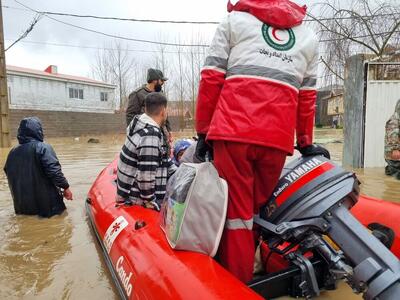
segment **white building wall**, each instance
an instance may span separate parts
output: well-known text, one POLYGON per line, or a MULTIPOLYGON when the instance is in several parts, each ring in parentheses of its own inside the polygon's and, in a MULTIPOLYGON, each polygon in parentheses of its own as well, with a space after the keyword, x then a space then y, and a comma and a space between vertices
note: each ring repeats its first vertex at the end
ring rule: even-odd
POLYGON ((364 167, 383 167, 386 165, 384 157, 385 133, 385 126, 387 121, 394 112, 395 106, 400 97, 400 81, 369 81, 367 88, 366 107, 365 130, 364 162, 364 167))
POLYGON ((113 113, 116 109, 116 102, 115 88, 111 87, 81 83, 69 81, 56 80, 33 77, 25 75, 8 74, 9 105, 11 109, 27 109, 40 110, 63 111, 95 112, 104 113, 113 113), (69 88, 83 89, 84 99, 69 98, 69 88), (108 92, 108 101, 100 101, 100 92, 108 92))

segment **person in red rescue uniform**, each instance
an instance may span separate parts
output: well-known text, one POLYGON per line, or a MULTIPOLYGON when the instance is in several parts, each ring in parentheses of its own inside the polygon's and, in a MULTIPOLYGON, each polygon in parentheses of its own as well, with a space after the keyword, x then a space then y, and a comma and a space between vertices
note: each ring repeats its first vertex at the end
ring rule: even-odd
POLYGON ((214 163, 221 177, 227 180, 229 188, 229 197, 227 219, 219 250, 220 263, 242 281, 247 282, 252 279, 255 248, 253 230, 253 215, 258 213, 259 207, 267 201, 277 183, 287 155, 293 154, 295 133, 297 138, 297 147, 303 155, 330 155, 323 147, 312 144, 315 108, 318 49, 318 44, 315 34, 302 23, 306 13, 306 7, 301 7, 287 0, 240 0, 233 4, 228 2, 228 15, 218 26, 202 71, 197 104, 196 127, 199 138, 196 151, 197 159, 204 160, 207 152, 214 151, 214 163))

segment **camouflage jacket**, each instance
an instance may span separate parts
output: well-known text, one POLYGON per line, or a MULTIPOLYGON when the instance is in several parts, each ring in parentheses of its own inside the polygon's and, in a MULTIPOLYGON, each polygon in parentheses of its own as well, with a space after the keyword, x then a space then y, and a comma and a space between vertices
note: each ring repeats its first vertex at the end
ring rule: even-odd
POLYGON ((391 116, 391 118, 387 121, 385 129, 386 129, 385 136, 385 159, 392 160, 393 160, 392 156, 392 152, 395 150, 400 150, 400 100, 399 100, 396 105, 395 113, 391 116))

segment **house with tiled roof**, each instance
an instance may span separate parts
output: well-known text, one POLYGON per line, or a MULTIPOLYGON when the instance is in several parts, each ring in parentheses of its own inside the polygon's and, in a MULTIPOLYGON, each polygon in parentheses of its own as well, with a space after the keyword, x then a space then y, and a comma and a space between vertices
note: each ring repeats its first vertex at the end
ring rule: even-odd
POLYGON ((119 104, 115 85, 87 78, 59 73, 56 66, 52 65, 48 67, 44 71, 7 65, 7 76, 8 96, 10 112, 10 128, 12 136, 16 136, 18 126, 21 119, 30 116, 39 117, 42 121, 47 137, 55 137, 80 136, 102 134, 125 133, 125 115, 119 111, 119 104))
POLYGON ((51 65, 43 71, 13 66, 7 65, 7 74, 9 101, 10 108, 19 109, 28 109, 58 111, 94 112, 109 113, 113 113, 117 109, 116 104, 115 85, 102 82, 87 78, 57 73, 57 66, 51 65))

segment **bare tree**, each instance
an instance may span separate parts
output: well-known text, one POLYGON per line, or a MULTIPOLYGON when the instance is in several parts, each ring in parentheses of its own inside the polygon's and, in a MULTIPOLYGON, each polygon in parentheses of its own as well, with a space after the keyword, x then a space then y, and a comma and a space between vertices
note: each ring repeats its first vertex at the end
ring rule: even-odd
MULTIPOLYGON (((177 69, 176 73, 178 77, 176 87, 177 87, 177 91, 178 99, 180 103, 180 111, 179 124, 181 130, 185 127, 184 120, 184 104, 185 98, 187 91, 187 87, 186 87, 184 78, 185 74, 184 50, 182 46, 177 46, 175 47, 176 51, 177 61, 176 69, 177 69)), ((181 44, 180 39, 179 40, 176 44, 181 44)))
MULTIPOLYGON (((161 70, 165 76, 169 78, 171 77, 170 72, 170 63, 166 62, 169 61, 167 57, 168 55, 167 46, 163 44, 158 44, 156 48, 156 51, 154 56, 153 57, 154 63, 153 67, 154 67, 161 70)), ((169 37, 161 32, 160 32, 157 37, 157 41, 163 42, 167 42, 169 37)), ((170 83, 164 85, 164 92, 168 99, 169 95, 170 83)))
POLYGON ((119 42, 114 42, 114 44, 108 47, 106 45, 103 50, 99 50, 96 56, 95 61, 92 65, 92 72, 95 77, 105 82, 117 85, 117 90, 119 95, 120 105, 120 109, 124 109, 127 98, 132 88, 133 79, 132 78, 135 73, 136 65, 135 61, 131 56, 127 48, 119 42))
POLYGON ((106 49, 101 49, 103 50, 98 50, 96 53, 95 60, 92 64, 91 66, 92 76, 95 78, 107 83, 113 83, 112 69, 111 64, 109 57, 104 53, 108 53, 106 49))
POLYGON ((138 56, 134 64, 131 76, 131 83, 129 86, 133 92, 134 89, 136 89, 146 83, 147 73, 147 71, 148 67, 144 60, 144 56, 138 56))
MULTIPOLYGON (((192 107, 191 115, 194 116, 195 101, 197 97, 200 78, 200 73, 206 56, 207 48, 201 46, 191 47, 158 45, 151 50, 152 54, 140 53, 135 58, 135 62, 132 67, 135 70, 131 74, 130 86, 135 88, 145 83, 146 73, 148 68, 156 68, 162 70, 165 76, 169 78, 168 82, 164 87, 164 92, 170 101, 178 101, 179 104, 175 107, 180 111, 177 116, 179 121, 179 128, 183 129, 185 126, 185 116, 188 106, 192 107)), ((100 79, 104 80, 112 78, 117 85, 118 83, 114 78, 119 78, 115 72, 119 70, 114 67, 115 63, 118 52, 124 52, 123 49, 113 46, 118 50, 112 55, 108 52, 102 51, 96 58, 96 62, 92 69, 93 73, 100 79)), ((199 33, 194 33, 189 41, 183 41, 179 36, 177 39, 177 44, 193 44, 200 45, 207 44, 206 39, 199 33)), ((166 42, 171 39, 159 32, 157 40, 161 42, 166 42)), ((123 82, 122 85, 122 94, 125 94, 123 82)))
POLYGON ((132 80, 131 78, 134 70, 135 64, 134 60, 130 56, 130 54, 125 47, 124 49, 122 44, 116 41, 115 46, 116 47, 115 51, 110 52, 110 58, 112 62, 113 67, 112 69, 114 77, 117 81, 119 91, 120 99, 120 107, 123 108, 126 106, 126 102, 129 92, 130 94, 132 80))
POLYGON ((357 0, 351 1, 327 0, 323 3, 315 4, 321 13, 318 18, 309 14, 310 18, 316 21, 318 25, 320 38, 323 45, 323 53, 321 60, 325 67, 325 81, 341 83, 344 77, 344 68, 346 59, 353 54, 358 53, 373 54, 377 59, 381 59, 387 52, 389 44, 394 48, 398 48, 400 44, 400 4, 398 1, 376 0, 357 0))
MULTIPOLYGON (((191 47, 186 54, 189 72, 188 71, 186 77, 190 91, 190 96, 192 109, 191 113, 193 122, 194 122, 195 110, 195 104, 198 92, 200 77, 201 69, 204 64, 205 58, 206 58, 207 48, 202 47, 191 47)), ((207 44, 204 38, 201 34, 193 34, 192 36, 191 43, 196 45, 207 44)))

